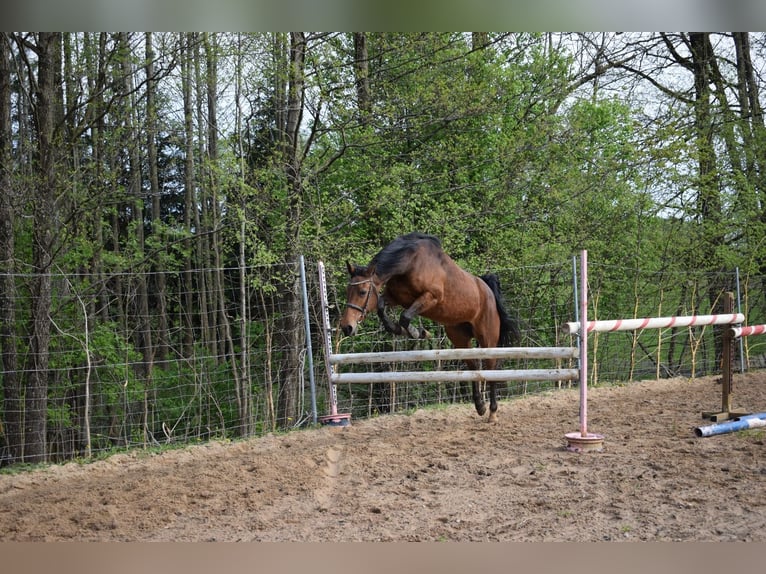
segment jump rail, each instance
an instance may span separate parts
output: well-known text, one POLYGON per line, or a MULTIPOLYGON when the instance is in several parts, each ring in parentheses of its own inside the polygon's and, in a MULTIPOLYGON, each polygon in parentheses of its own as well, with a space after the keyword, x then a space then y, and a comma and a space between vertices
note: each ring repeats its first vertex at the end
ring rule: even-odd
POLYGON ((762 324, 761 325, 757 325, 734 327, 731 328, 731 333, 734 338, 747 337, 747 336, 758 335, 766 333, 766 325, 762 324))
MULTIPOLYGON (((727 314, 701 315, 647 318, 587 321, 587 332, 607 332, 678 327, 715 325, 743 323, 745 318, 743 313, 729 313, 727 314)), ((564 329, 569 334, 579 333, 581 327, 579 322, 567 322, 564 329)))
POLYGON ((414 362, 444 360, 484 359, 557 359, 576 358, 578 354, 577 348, 565 347, 493 347, 486 348, 444 349, 397 351, 335 354, 330 354, 330 363, 335 364, 351 364, 393 362, 414 362))
POLYGON ((346 383, 369 384, 384 382, 424 382, 489 381, 496 381, 549 380, 553 381, 564 380, 576 380, 579 376, 579 369, 530 369, 526 370, 467 370, 445 371, 409 371, 333 373, 331 377, 332 382, 336 384, 346 383))
MULTIPOLYGON (((494 347, 487 348, 443 349, 335 354, 330 354, 329 358, 331 365, 406 362, 419 362, 445 360, 478 359, 573 359, 578 356, 578 349, 568 347, 541 347, 537 348, 517 347, 494 347)), ((399 371, 348 373, 330 372, 330 380, 334 383, 360 383, 372 384, 382 382, 444 382, 467 381, 510 381, 533 380, 573 380, 579 377, 579 369, 530 369, 518 370, 399 371)))

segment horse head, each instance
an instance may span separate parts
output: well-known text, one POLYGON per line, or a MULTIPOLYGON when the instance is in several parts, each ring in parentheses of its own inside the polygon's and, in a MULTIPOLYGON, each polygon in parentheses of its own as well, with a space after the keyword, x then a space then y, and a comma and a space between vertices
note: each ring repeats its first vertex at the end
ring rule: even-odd
POLYGON ((349 280, 346 290, 346 305, 340 321, 340 328, 346 336, 354 335, 359 324, 371 310, 375 310, 378 304, 379 286, 375 282, 375 265, 365 266, 353 265, 347 261, 347 269, 349 273, 349 280))

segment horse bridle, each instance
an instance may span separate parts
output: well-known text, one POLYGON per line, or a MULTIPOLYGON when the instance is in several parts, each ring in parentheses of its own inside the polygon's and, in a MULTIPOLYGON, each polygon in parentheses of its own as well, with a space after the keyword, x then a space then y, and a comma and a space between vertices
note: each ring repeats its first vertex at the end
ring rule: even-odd
POLYGON ((360 285, 366 283, 370 283, 370 288, 367 293, 367 296, 363 305, 364 306, 359 306, 352 303, 346 303, 346 307, 359 311, 361 314, 360 320, 364 319, 369 311, 367 308, 370 298, 372 291, 375 290, 378 294, 378 289, 375 285, 371 276, 370 278, 360 281, 352 282, 347 285, 352 286, 360 285))

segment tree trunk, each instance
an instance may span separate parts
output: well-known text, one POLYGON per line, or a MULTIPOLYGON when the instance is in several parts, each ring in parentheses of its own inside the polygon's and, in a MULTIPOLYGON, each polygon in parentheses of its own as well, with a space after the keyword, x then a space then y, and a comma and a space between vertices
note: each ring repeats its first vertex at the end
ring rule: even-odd
POLYGON ((109 318, 109 297, 104 274, 103 256, 104 240, 102 197, 106 196, 105 189, 104 158, 106 154, 104 137, 105 129, 103 113, 104 103, 101 94, 106 84, 106 75, 107 57, 106 50, 107 34, 102 32, 98 34, 97 59, 89 65, 95 72, 90 80, 90 91, 94 95, 89 103, 89 115, 94 118, 91 128, 92 134, 92 143, 93 163, 95 167, 95 186, 94 195, 98 198, 96 202, 96 209, 90 214, 93 229, 92 236, 94 251, 91 261, 93 275, 98 284, 97 311, 102 321, 107 322, 109 318))
POLYGON ((23 408, 22 391, 18 375, 18 358, 15 333, 15 309, 16 293, 14 271, 15 246, 14 237, 14 206, 16 202, 13 195, 11 172, 12 161, 11 154, 11 54, 8 33, 0 33, 0 353, 2 357, 3 381, 3 411, 4 431, 9 463, 21 460, 23 453, 23 408))
POLYGON ((216 331, 217 314, 215 312, 215 302, 212 286, 210 235, 212 229, 210 212, 209 179, 206 175, 210 169, 205 143, 207 139, 207 122, 204 112, 206 82, 202 73, 201 34, 195 34, 193 45, 193 54, 195 98, 195 108, 197 120, 197 129, 196 142, 199 161, 197 168, 196 194, 194 216, 196 235, 195 239, 196 261, 199 270, 197 274, 198 280, 197 288, 200 311, 200 323, 201 339, 208 354, 214 357, 223 357, 216 331))
MULTIPOLYGON (((129 34, 121 33, 120 38, 122 61, 124 100, 126 104, 125 115, 126 138, 124 142, 129 160, 129 172, 128 176, 129 186, 128 198, 131 205, 130 215, 134 223, 136 252, 130 255, 138 261, 143 261, 145 253, 144 214, 144 199, 139 148, 138 128, 139 122, 135 114, 136 107, 134 80, 134 70, 131 60, 129 34)), ((142 356, 142 360, 136 369, 139 376, 144 382, 144 445, 148 444, 148 433, 151 426, 150 415, 149 394, 152 387, 153 355, 152 335, 149 314, 147 276, 140 268, 135 277, 137 296, 135 307, 137 329, 135 335, 135 346, 142 356)))
POLYGON ((217 337, 220 347, 219 356, 228 358, 233 379, 237 401, 239 422, 236 433, 246 438, 251 433, 250 392, 242 383, 238 357, 235 349, 230 320, 227 311, 227 301, 222 260, 220 232, 221 223, 218 171, 218 151, 217 140, 218 136, 217 115, 218 56, 217 51, 216 38, 205 33, 204 42, 206 66, 207 136, 207 197, 209 225, 211 233, 209 242, 212 260, 211 291, 212 304, 217 311, 217 337))
POLYGON ((354 64, 355 80, 357 95, 357 103, 361 118, 361 122, 366 125, 369 121, 369 116, 371 112, 371 101, 369 71, 369 59, 367 43, 367 34, 363 32, 353 32, 354 48, 354 64))
POLYGON ((241 425, 246 428, 248 434, 252 434, 254 430, 254 414, 252 404, 252 383, 250 375, 250 348, 251 343, 248 326, 250 322, 250 311, 248 296, 246 244, 247 244, 246 227, 247 202, 245 188, 245 171, 243 145, 241 95, 242 97, 242 75, 244 58, 242 51, 242 34, 237 34, 237 46, 235 70, 235 99, 236 113, 235 117, 236 155, 238 159, 238 167, 237 174, 241 205, 238 214, 240 227, 238 244, 239 250, 239 312, 240 348, 240 383, 241 389, 237 395, 241 425))
MULTIPOLYGON (((748 32, 733 33, 735 47, 738 81, 739 123, 741 127, 742 147, 745 158, 743 168, 746 185, 743 193, 747 194, 744 200, 753 213, 759 214, 753 221, 747 221, 744 231, 748 238, 749 245, 756 246, 763 244, 766 233, 766 183, 766 158, 763 153, 763 149, 766 144, 766 128, 758 92, 758 82, 751 58, 750 36, 748 32)), ((762 275, 766 275, 766 259, 762 254, 761 250, 753 247, 753 256, 758 258, 758 267, 762 275)))
MULTIPOLYGON (((725 239, 722 224, 723 216, 716 156, 713 140, 714 129, 711 96, 711 71, 713 67, 714 54, 708 33, 690 33, 689 38, 694 78, 694 124, 698 172, 697 179, 698 199, 699 235, 700 247, 697 264, 699 268, 717 272, 722 271, 722 262, 718 255, 718 247, 723 244, 725 239)), ((720 275, 716 275, 708 284, 707 295, 713 313, 723 313, 721 294, 727 287, 720 275)), ((717 360, 721 355, 722 351, 721 328, 715 328, 715 355, 717 360)))
POLYGON ((711 62, 713 58, 712 47, 707 33, 693 33, 689 35, 692 57, 695 95, 694 112, 694 124, 698 172, 697 177, 699 221, 703 229, 701 236, 705 246, 701 253, 704 258, 700 263, 706 268, 719 271, 715 255, 715 249, 721 238, 721 228, 722 208, 716 166, 716 155, 713 143, 714 128, 711 106, 711 62))
POLYGON ((58 101, 57 76, 61 61, 61 33, 39 33, 37 46, 38 68, 33 115, 38 139, 36 161, 38 168, 38 183, 33 210, 33 267, 35 275, 31 283, 31 329, 30 352, 31 367, 25 397, 25 418, 24 429, 25 437, 24 460, 33 463, 47 461, 47 417, 49 348, 51 332, 50 314, 51 310, 51 266, 55 234, 55 200, 57 185, 56 161, 60 143, 56 123, 58 101))
POLYGON ((477 50, 482 49, 487 47, 489 43, 489 33, 485 32, 473 32, 471 44, 472 50, 477 50))
MULTIPOLYGON (((145 38, 146 70, 146 123, 147 157, 151 203, 152 234, 156 240, 163 236, 162 228, 160 194, 158 171, 158 156, 156 140, 157 132, 156 88, 154 60, 155 56, 153 45, 152 33, 148 32, 145 38)), ((154 359, 155 363, 164 364, 168 354, 168 327, 166 281, 163 264, 158 262, 155 257, 153 280, 154 284, 154 313, 157 323, 157 332, 154 359)))
POLYGON ((282 137, 283 159, 288 191, 287 219, 285 223, 286 235, 286 262, 292 266, 289 277, 283 287, 284 305, 280 331, 282 335, 285 354, 280 381, 277 416, 279 425, 285 429, 295 425, 300 415, 299 397, 301 393, 302 369, 301 359, 304 339, 301 327, 301 306, 299 279, 297 267, 301 221, 301 207, 303 190, 301 176, 301 163, 302 157, 299 134, 303 109, 306 38, 304 32, 290 33, 290 43, 287 92, 287 111, 282 137))
MULTIPOLYGON (((184 205, 184 228, 189 236, 188 251, 193 253, 194 243, 192 238, 195 228, 194 214, 197 210, 195 200, 195 176, 193 116, 192 87, 192 58, 191 47, 194 40, 194 33, 182 33, 180 40, 182 49, 181 58, 181 76, 183 99, 184 121, 184 150, 185 154, 184 173, 185 198, 184 205)), ((187 358, 193 357, 194 351, 195 306, 194 299, 194 288, 195 278, 192 271, 193 267, 192 258, 188 256, 184 262, 184 317, 183 356, 187 358)))

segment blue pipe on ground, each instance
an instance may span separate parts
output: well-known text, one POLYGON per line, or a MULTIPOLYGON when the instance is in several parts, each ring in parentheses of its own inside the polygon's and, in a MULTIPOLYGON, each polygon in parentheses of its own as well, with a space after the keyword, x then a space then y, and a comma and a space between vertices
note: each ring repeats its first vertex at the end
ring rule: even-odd
POLYGON ((696 427, 694 431, 697 437, 706 437, 754 428, 766 427, 766 412, 763 412, 735 418, 731 420, 706 426, 696 427))

